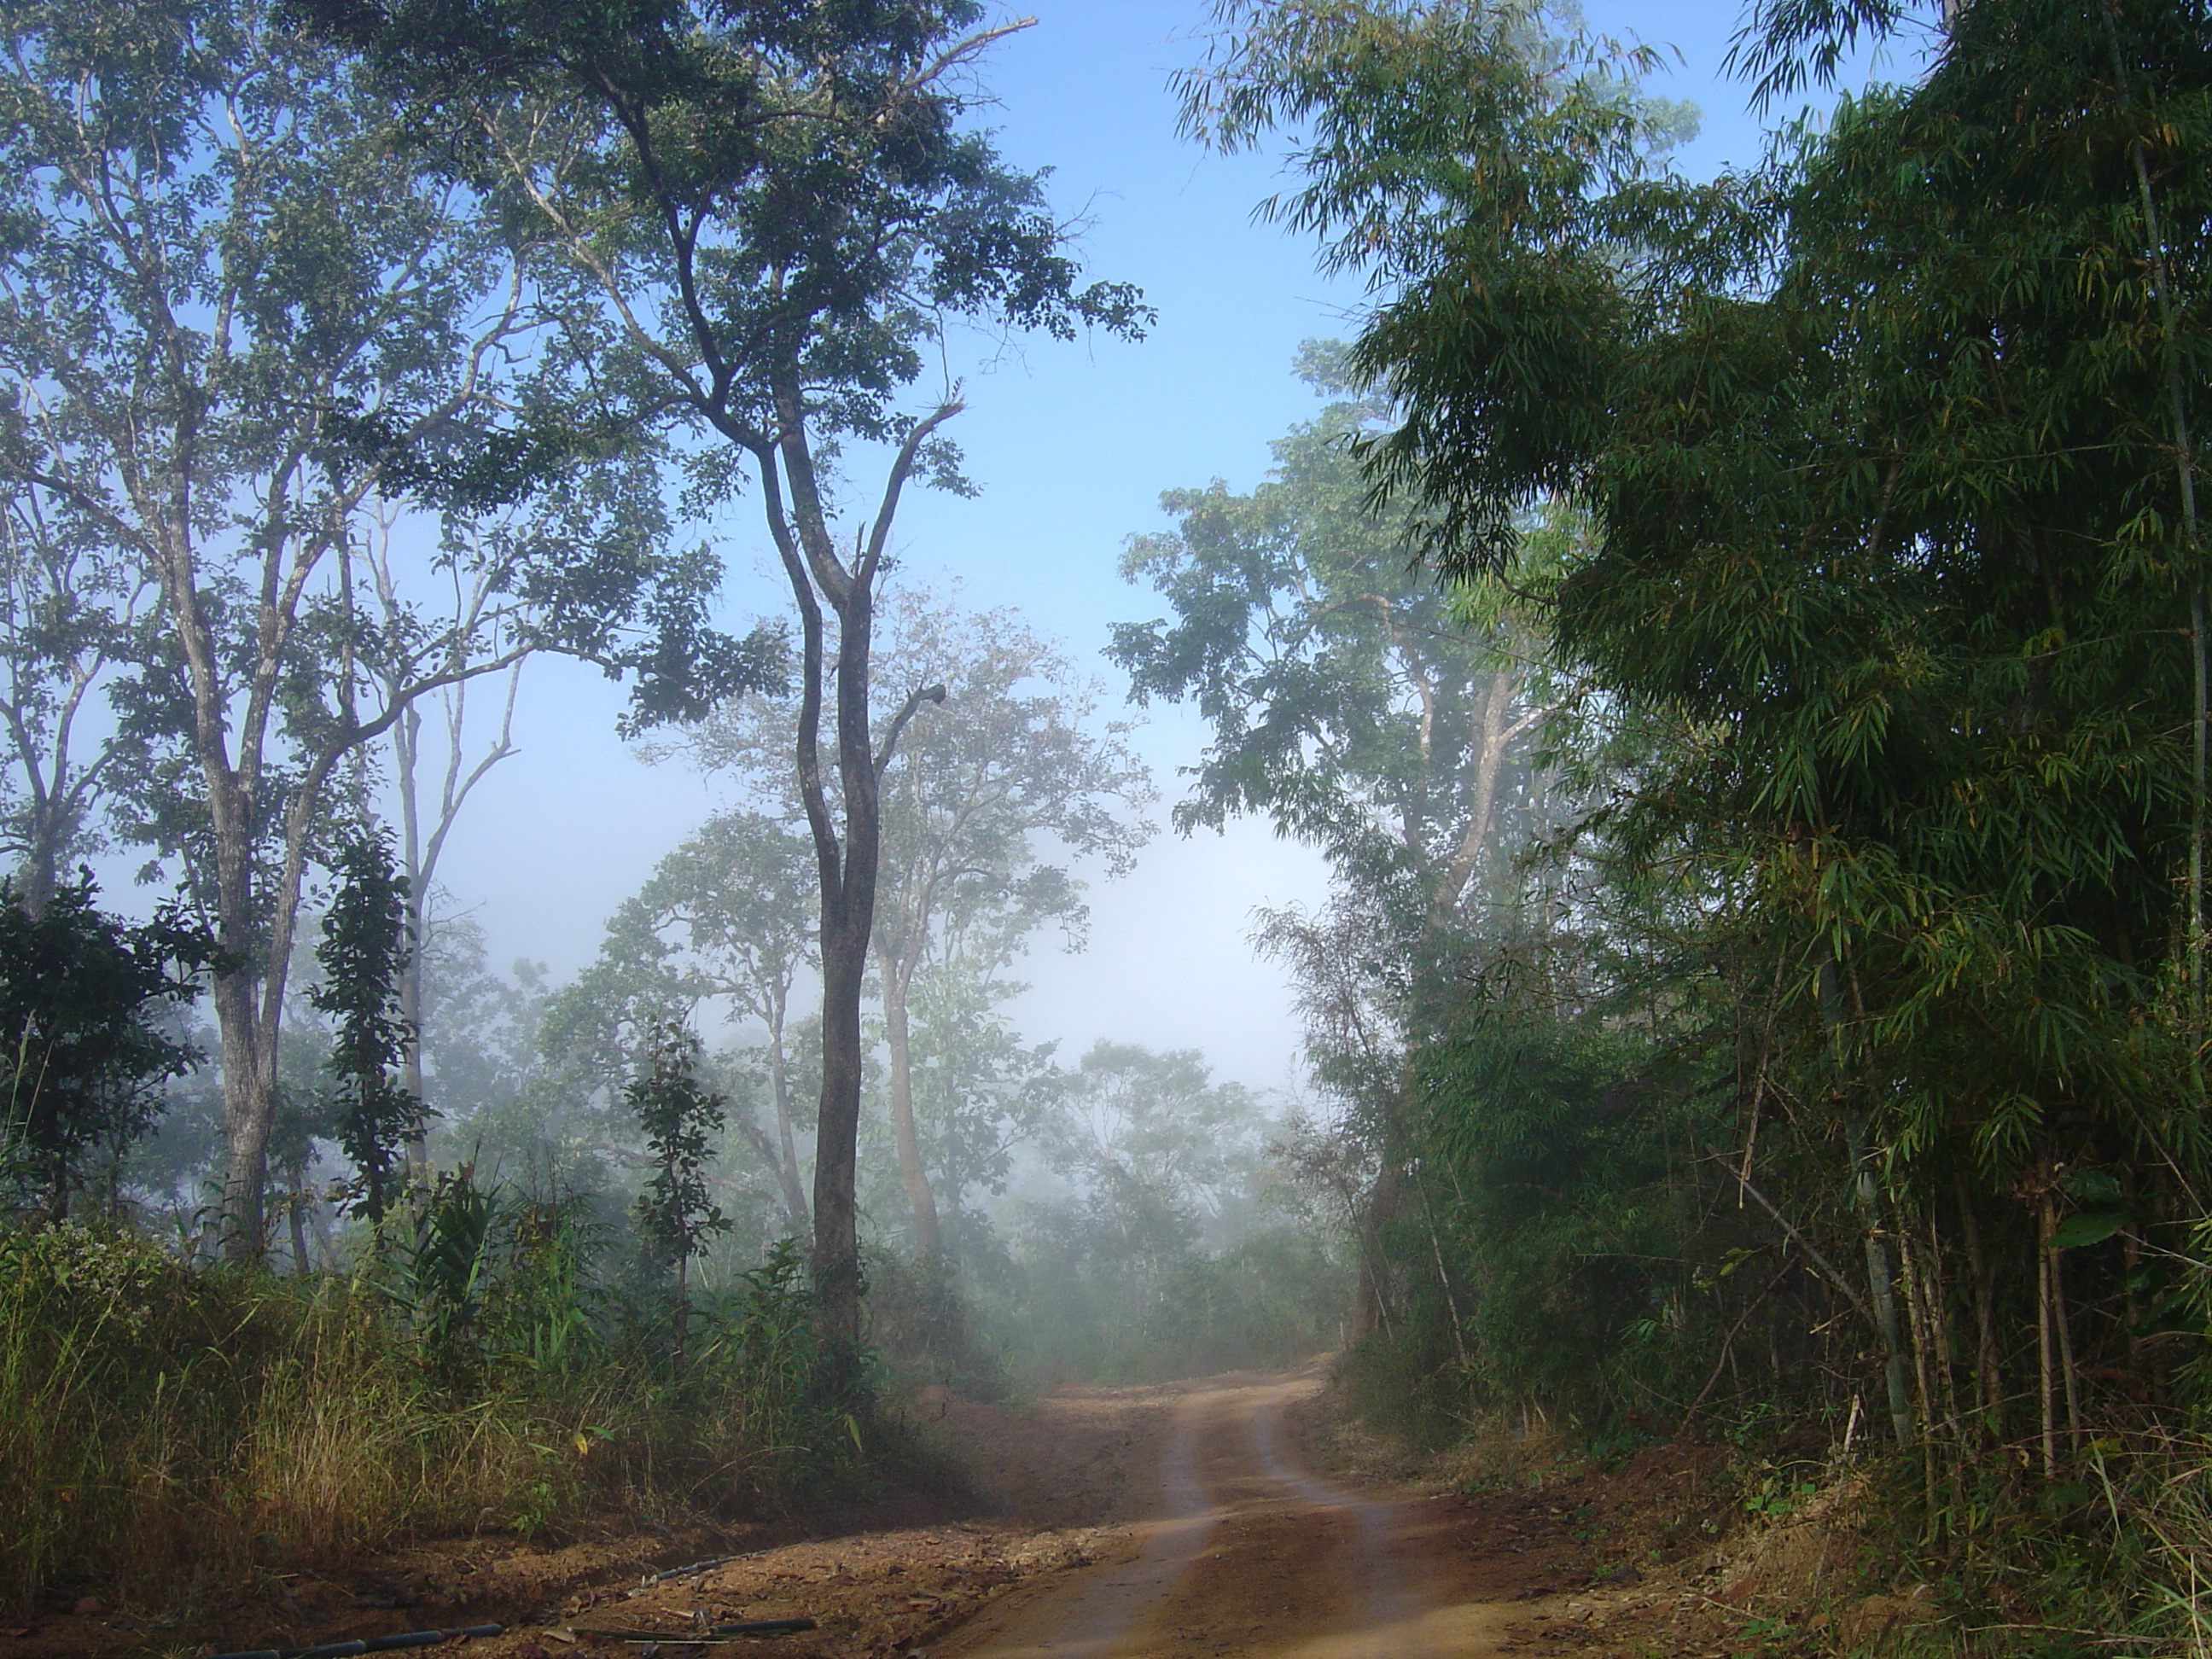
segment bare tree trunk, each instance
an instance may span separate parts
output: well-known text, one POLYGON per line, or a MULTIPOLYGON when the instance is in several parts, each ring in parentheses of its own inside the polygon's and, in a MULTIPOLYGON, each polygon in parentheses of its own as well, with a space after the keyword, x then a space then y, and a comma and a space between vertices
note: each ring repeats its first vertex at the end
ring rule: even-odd
POLYGON ((816 855, 822 906, 823 1055, 813 1204, 817 1386, 833 1400, 858 1395, 862 1328, 855 1180, 862 1076, 861 999, 869 952, 880 854, 880 783, 905 725, 925 697, 943 702, 942 685, 909 696, 877 747, 869 712, 874 586, 901 493, 923 443, 962 406, 951 399, 910 428, 888 472, 884 496, 850 567, 840 557, 818 490, 806 429, 805 400, 796 362, 786 363, 775 393, 781 436, 770 444, 754 440, 766 517, 801 617, 800 705, 793 759, 816 855), (838 635, 834 672, 834 732, 842 833, 831 809, 820 752, 826 659, 824 604, 836 615, 838 635))
MULTIPOLYGON (((404 1138, 405 1166, 410 1187, 422 1192, 429 1178, 422 1046, 427 871, 424 866, 416 769, 420 757, 421 711, 410 708, 392 726, 393 769, 400 807, 400 868, 406 879, 404 920, 412 945, 402 957, 397 990, 399 1011, 405 1025, 399 1068, 399 1086, 416 1108, 404 1138)), ((388 586, 386 559, 373 562, 380 593, 388 586)), ((386 598, 387 614, 393 607, 386 598)))
MULTIPOLYGON (((233 1260, 258 1260, 265 1245, 264 1193, 267 1146, 272 1126, 274 1097, 273 1043, 265 1043, 257 1017, 256 984, 250 969, 240 965, 216 977, 212 999, 218 1024, 226 1143, 226 1167, 222 1210, 223 1248, 233 1260)), ((229 949, 228 940, 246 930, 219 925, 218 938, 229 949)))
POLYGON ((224 720, 222 706, 196 686, 202 767, 208 781, 216 842, 217 942, 227 956, 227 970, 216 976, 213 998, 220 1035, 228 1149, 224 1211, 226 1250, 234 1260, 259 1261, 265 1252, 267 1152, 276 1097, 278 1032, 307 858, 307 844, 331 769, 353 744, 343 740, 316 755, 294 784, 280 834, 281 857, 276 872, 258 893, 252 878, 254 824, 250 806, 252 783, 228 765, 222 746, 224 720))
MULTIPOLYGON (((266 1150, 273 1117, 273 1087, 264 1069, 253 1031, 225 1030, 222 1039, 226 1156, 223 1232, 225 1253, 234 1260, 258 1260, 265 1249, 267 1224, 264 1200, 266 1150)), ((219 1023, 224 999, 217 998, 219 1023)))
POLYGON ((1925 1284, 1913 1243, 1910 1220, 1900 1210, 1896 1234, 1901 1272, 1905 1291, 1907 1326, 1911 1341, 1916 1404, 1919 1421, 1924 1425, 1931 1424, 1936 1415, 1936 1404, 1935 1379, 1932 1364, 1935 1346, 1932 1309, 1928 1304, 1925 1284))
MULTIPOLYGON (((1882 1221, 1880 1191, 1874 1168, 1869 1122, 1863 1112, 1853 1105, 1844 1109, 1844 1124, 1850 1182, 1863 1231, 1870 1312, 1885 1352, 1885 1390, 1895 1442, 1900 1452, 1912 1449, 1914 1436, 1913 1413, 1906 1357, 1896 1308, 1895 1276, 1882 1221)), ((1818 969, 1816 990, 1823 1021, 1837 1047, 1838 1069, 1848 1080, 1856 1069, 1850 1032, 1844 1021, 1841 965, 1831 956, 1818 969)))
MULTIPOLYGON (((504 705, 496 736, 473 768, 463 772, 469 684, 464 679, 442 693, 446 749, 434 818, 425 836, 418 769, 422 758, 422 708, 410 700, 391 727, 394 778, 399 803, 401 872, 407 879, 405 919, 413 946, 404 955, 398 989, 406 1032, 399 1066, 400 1086, 416 1108, 404 1141, 408 1176, 418 1192, 425 1188, 430 1174, 423 1063, 426 948, 429 941, 428 896, 442 849, 470 793, 494 767, 516 752, 511 736, 523 660, 519 657, 508 670, 504 705)), ((368 561, 376 596, 387 625, 398 627, 407 615, 392 563, 390 538, 394 518, 387 502, 378 501, 376 531, 368 561)), ((386 704, 398 703, 404 688, 386 677, 384 688, 386 704)), ((485 594, 480 586, 467 605, 471 612, 480 609, 485 594)), ((448 670, 465 665, 449 658, 448 670)))
POLYGON ((1941 1380, 1947 1432, 1954 1443, 1954 1458, 1961 1455, 1955 1449, 1963 1443, 1962 1419, 1957 1387, 1955 1361, 1948 1294, 1943 1271, 1943 1245, 1936 1218, 1935 1202, 1931 1200, 1929 1210, 1929 1301, 1934 1321, 1936 1367, 1941 1380))
POLYGON ((1451 1322, 1455 1356, 1463 1369, 1470 1364, 1466 1344, 1464 1319, 1441 1246, 1440 1236, 1434 1217, 1434 1208, 1425 1179, 1422 1176, 1418 1163, 1413 1167, 1425 1224, 1431 1247, 1433 1261, 1451 1322))
POLYGON ((34 811, 32 837, 20 867, 18 900, 25 914, 35 919, 44 916, 59 884, 61 860, 64 848, 74 837, 74 825, 57 811, 53 803, 41 801, 34 811))
POLYGON ((814 1279, 822 1346, 822 1382, 834 1398, 845 1398, 857 1389, 861 1335, 860 1301, 862 1281, 857 1240, 856 1193, 857 1133, 862 1085, 860 1001, 866 968, 867 914, 846 902, 831 912, 826 902, 822 941, 823 981, 822 1079, 814 1185, 814 1279))
POLYGON ((1381 1229, 1397 1216, 1402 1195, 1402 1170, 1395 1158, 1386 1157, 1382 1168, 1361 1205, 1360 1260, 1351 1323, 1351 1334, 1354 1341, 1378 1332, 1387 1338, 1392 1333, 1387 1258, 1382 1245, 1381 1229))
POLYGON ((2050 1272, 2053 1322, 2057 1334, 2061 1379, 2067 1412, 2069 1451, 2077 1455, 2086 1436, 2080 1395, 2079 1376, 2071 1336, 2070 1318, 2065 1291, 2063 1257, 2059 1249, 2050 1249, 2050 1272))
POLYGON ((913 1107, 911 1041, 908 1002, 909 964, 885 959, 881 965, 883 1003, 890 1066, 889 1097, 901 1179, 913 1215, 915 1250, 920 1261, 934 1264, 942 1250, 939 1216, 920 1152, 913 1107))
POLYGON ((1884 1370, 1886 1394, 1894 1438, 1900 1452, 1911 1450, 1914 1440, 1914 1417, 1905 1344, 1899 1322, 1895 1293, 1895 1273, 1881 1218, 1879 1189, 1875 1176, 1867 1124, 1863 1115, 1852 1113, 1846 1121, 1846 1133, 1855 1194, 1863 1231, 1869 1300, 1886 1352, 1884 1370))
POLYGON ((307 1238, 304 1210, 307 1200, 300 1180, 295 1173, 287 1207, 295 1277, 305 1277, 312 1271, 307 1238))
POLYGON ((811 1228, 811 1219, 799 1167, 793 1127, 787 1058, 784 1042, 784 1009, 780 993, 774 1005, 769 1024, 769 1063, 771 1089, 777 1121, 777 1143, 780 1157, 777 1171, 780 1191, 787 1218, 795 1232, 804 1233, 811 1228))

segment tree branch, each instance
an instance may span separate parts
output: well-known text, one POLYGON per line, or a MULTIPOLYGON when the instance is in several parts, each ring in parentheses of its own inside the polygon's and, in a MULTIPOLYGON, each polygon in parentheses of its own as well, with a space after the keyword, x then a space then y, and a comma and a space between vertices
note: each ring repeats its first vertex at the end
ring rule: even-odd
POLYGON ((899 737, 925 701, 942 705, 947 699, 947 686, 940 684, 919 689, 910 694, 892 721, 883 744, 873 759, 874 774, 880 780, 893 758, 899 737))

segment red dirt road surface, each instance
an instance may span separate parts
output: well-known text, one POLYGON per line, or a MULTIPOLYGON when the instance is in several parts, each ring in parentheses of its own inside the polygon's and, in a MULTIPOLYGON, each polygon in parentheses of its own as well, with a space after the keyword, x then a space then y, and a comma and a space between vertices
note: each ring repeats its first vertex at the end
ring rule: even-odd
POLYGON ((496 1531, 228 1587, 190 1611, 81 1607, 0 1634, 0 1659, 191 1659, 229 1650, 287 1648, 498 1620, 502 1635, 410 1650, 425 1659, 1481 1659, 1495 1655, 1722 1654, 1766 1650, 1738 1644, 1758 1584, 1717 1542, 1702 1491, 1712 1457, 1694 1449, 1652 1447, 1610 1474, 1570 1468, 1490 1480, 1472 1494, 1335 1470, 1350 1455, 1322 1405, 1318 1367, 1294 1374, 1242 1374, 1150 1387, 1065 1387, 1024 1410, 926 1395, 913 1414, 970 1473, 967 1497, 895 1496, 868 1510, 744 1526, 608 1527, 592 1537, 532 1545, 496 1531), (714 1626, 795 1617, 817 1621, 805 1633, 712 1641, 714 1626), (600 1630, 652 1635, 657 1644, 598 1636, 600 1630))
POLYGON ((1285 1431, 1285 1408, 1316 1391, 1315 1378, 1223 1378, 1193 1386, 1174 1403, 1159 1459, 1152 1515, 1131 1528, 1133 1547, 1111 1560, 1018 1590, 969 1621, 931 1653, 983 1659, 1193 1659, 1201 1656, 1294 1656, 1300 1659, 1414 1659, 1499 1653, 1519 1609, 1500 1603, 1453 1526, 1449 1501, 1401 1493, 1362 1494, 1318 1478, 1304 1467, 1285 1431))

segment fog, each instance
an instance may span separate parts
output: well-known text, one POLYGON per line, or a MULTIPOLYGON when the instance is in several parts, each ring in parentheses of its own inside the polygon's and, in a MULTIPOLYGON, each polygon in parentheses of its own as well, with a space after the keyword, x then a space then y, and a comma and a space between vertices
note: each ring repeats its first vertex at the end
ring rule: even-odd
MULTIPOLYGON (((1275 157, 1213 155, 1179 139, 1169 77, 1202 49, 1202 19, 1184 3, 1088 0, 1033 9, 1037 24, 1001 45, 990 76, 1000 101, 990 119, 1012 157, 1050 164, 1055 203, 1087 218, 1082 247, 1097 271, 1138 283, 1159 316, 1146 341, 975 343, 948 370, 965 385, 969 405, 951 428, 981 491, 974 500, 913 491, 898 517, 899 566, 886 586, 951 593, 977 610, 1009 605, 1090 662, 1113 700, 1127 683, 1097 656, 1112 623, 1157 617, 1158 597, 1116 574, 1126 539, 1161 527, 1160 491, 1219 479, 1248 489, 1267 471, 1269 444, 1318 403, 1289 371, 1301 342, 1352 332, 1362 296, 1357 283, 1318 276, 1307 244, 1255 217, 1255 204, 1283 181, 1275 157)), ((1095 890, 1090 949, 1070 957, 1044 935, 1019 971, 1033 988, 1012 1006, 1025 1035, 1074 1053, 1101 1037, 1202 1049, 1227 1078, 1277 1091, 1297 1079, 1299 1028, 1282 974, 1249 949, 1252 913, 1260 907, 1318 902, 1327 884, 1322 857, 1249 819, 1185 839, 1163 833, 1127 878, 1095 890)), ((544 659, 532 663, 515 724, 519 750, 471 799, 440 874, 454 902, 483 921, 494 962, 526 957, 565 976, 589 960, 608 914, 728 793, 678 764, 644 765, 613 731, 623 694, 589 668, 544 659)), ((1756 159, 1763 130, 1721 68, 1735 22, 1730 8, 1675 0, 1671 4, 1588 6, 1591 24, 1681 50, 1653 90, 1699 105, 1702 129, 1679 159, 1693 177, 1756 159)), ((789 603, 756 522, 742 505, 711 530, 730 569, 725 620, 781 614, 789 603)), ((1205 744, 1205 727, 1187 708, 1152 708, 1135 739, 1160 781, 1162 819, 1205 744)))
POLYGON ((807 1638, 788 1651, 933 1652, 986 1595, 1133 1543, 1076 1615, 1255 1659, 1401 1620, 1421 1597, 1601 1593, 1811 1643, 1907 1604, 1949 1629, 2195 1635, 2206 1391, 2205 884, 2207 677, 2194 382, 2212 207, 2186 103, 2212 81, 2198 3, 1876 6, 1614 0, 1046 0, 1030 18, 968 0, 26 0, 0 74, 0 1624, 80 1653, 218 1649, 418 1607, 531 1613, 556 1642, 807 1638), (1227 1642, 1174 1610, 1194 1582, 1288 1600, 1227 1642), (1826 1528, 1802 1595, 1767 1579, 1772 1538, 1826 1528), (645 1625, 566 1627, 620 1581, 645 1625), (2078 1572, 2087 1516, 2121 1540, 2078 1572), (763 1522, 818 1552, 787 1571, 763 1522))

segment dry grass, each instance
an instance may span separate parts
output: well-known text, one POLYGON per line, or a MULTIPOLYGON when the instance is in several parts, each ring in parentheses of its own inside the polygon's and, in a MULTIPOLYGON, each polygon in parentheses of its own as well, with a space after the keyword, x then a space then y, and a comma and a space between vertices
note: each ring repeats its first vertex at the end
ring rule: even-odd
POLYGON ((95 1589, 113 1604, 171 1610, 191 1606, 204 1587, 265 1571, 325 1565, 410 1537, 485 1529, 556 1530, 595 1511, 635 1505, 742 1515, 836 1462, 842 1426, 805 1421, 786 1383, 733 1348, 679 1380, 606 1349, 551 1377, 516 1364, 480 1366, 461 1387, 431 1365, 384 1297, 364 1282, 191 1273, 144 1242, 66 1231, 0 1234, 0 1606, 30 1609, 49 1596, 95 1589))

